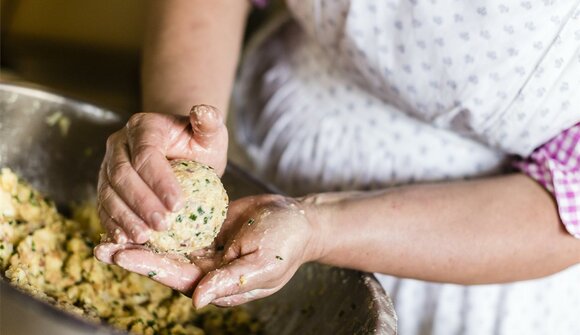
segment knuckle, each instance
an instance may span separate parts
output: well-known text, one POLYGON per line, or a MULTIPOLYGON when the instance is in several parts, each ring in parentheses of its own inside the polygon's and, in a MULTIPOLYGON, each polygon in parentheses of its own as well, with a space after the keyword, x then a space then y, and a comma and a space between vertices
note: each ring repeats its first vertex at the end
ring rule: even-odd
POLYGON ((118 223, 126 229, 130 229, 132 227, 141 223, 141 220, 137 218, 135 214, 128 210, 122 210, 115 216, 119 218, 118 223))
POLYGON ((132 157, 132 162, 134 166, 136 171, 139 172, 144 168, 157 150, 154 146, 146 144, 142 144, 135 147, 134 155, 132 157))
POLYGON ((126 182, 126 177, 122 175, 124 174, 118 173, 113 173, 113 174, 111 178, 111 185, 113 188, 120 189, 124 186, 126 182))
POLYGON ((102 165, 98 178, 97 185, 97 193, 99 193, 106 187, 107 183, 107 179, 104 175, 105 169, 102 165))
POLYGON ((98 197, 99 201, 99 204, 105 209, 108 207, 107 204, 109 200, 111 200, 112 197, 114 193, 112 189, 108 187, 106 187, 100 192, 98 197))
POLYGON ((108 152, 111 148, 113 144, 114 140, 114 134, 113 134, 109 136, 108 137, 106 141, 106 149, 108 152))
POLYGON ((108 137, 106 141, 106 150, 108 151, 112 150, 112 149, 116 143, 116 142, 118 138, 118 132, 115 132, 108 137))
POLYGON ((97 193, 97 199, 98 203, 101 203, 103 196, 107 190, 109 188, 110 188, 108 181, 109 180, 102 180, 105 178, 101 178, 98 184, 97 193))
POLYGON ((148 119, 150 114, 148 113, 137 113, 132 115, 129 119, 127 123, 127 128, 137 128, 143 125, 144 122, 148 119))
POLYGON ((110 169, 109 174, 109 180, 113 188, 118 189, 125 186, 131 168, 127 162, 123 162, 116 164, 110 169))

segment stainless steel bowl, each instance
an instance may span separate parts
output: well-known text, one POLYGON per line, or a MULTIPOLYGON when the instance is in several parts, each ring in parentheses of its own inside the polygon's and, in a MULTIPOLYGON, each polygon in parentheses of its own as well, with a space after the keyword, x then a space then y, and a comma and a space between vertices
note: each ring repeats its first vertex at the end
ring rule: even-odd
MULTIPOLYGON (((109 134, 121 127, 123 120, 119 115, 95 106, 29 87, 0 82, 0 165, 9 167, 28 180, 36 187, 62 205, 94 196, 96 178, 99 165, 104 153, 104 143, 109 134), (50 125, 60 115, 70 119, 70 127, 66 133, 58 124, 50 125)), ((391 302, 372 274, 335 268, 313 263, 302 267, 284 289, 268 298, 247 304, 248 308, 265 323, 265 334, 396 334, 396 318, 391 302)), ((97 325, 67 313, 16 289, 4 279, 0 279, 0 333, 16 335, 23 334, 102 334, 119 333, 105 324, 97 325)), ((223 179, 232 199, 273 190, 230 163, 223 179)))

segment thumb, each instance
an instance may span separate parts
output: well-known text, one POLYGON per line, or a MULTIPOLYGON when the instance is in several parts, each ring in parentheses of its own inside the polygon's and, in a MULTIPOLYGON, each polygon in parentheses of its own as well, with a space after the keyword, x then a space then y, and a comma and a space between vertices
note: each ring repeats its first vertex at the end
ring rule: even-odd
POLYGON ((203 147, 207 148, 211 146, 214 141, 216 136, 220 136, 221 131, 226 131, 223 117, 220 111, 215 107, 208 105, 194 105, 190 112, 190 121, 193 132, 193 136, 196 142, 203 147))
POLYGON ((194 306, 199 309, 213 302, 227 304, 237 301, 249 301, 276 292, 286 283, 291 279, 293 272, 297 269, 292 269, 285 266, 281 266, 282 257, 276 258, 272 257, 272 260, 266 260, 257 252, 243 256, 234 260, 222 267, 209 272, 201 279, 192 296, 192 301, 194 306), (230 301, 229 298, 235 298, 230 301))
POLYGON ((209 304, 216 299, 237 295, 259 288, 264 284, 262 281, 265 277, 261 270, 263 267, 259 265, 256 259, 247 259, 252 257, 247 256, 235 260, 223 267, 209 272, 201 279, 192 296, 193 305, 198 309, 209 304))

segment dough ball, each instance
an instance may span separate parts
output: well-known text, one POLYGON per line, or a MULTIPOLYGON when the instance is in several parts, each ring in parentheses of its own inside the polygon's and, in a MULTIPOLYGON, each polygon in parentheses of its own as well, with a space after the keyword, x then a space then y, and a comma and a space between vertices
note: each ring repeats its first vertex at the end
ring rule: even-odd
POLYGON ((226 215, 228 203, 228 196, 219 178, 212 168, 203 164, 188 160, 172 160, 170 164, 183 192, 184 205, 182 209, 177 212, 170 213, 167 218, 169 229, 165 231, 153 231, 147 244, 153 251, 167 253, 181 253, 186 255, 193 251, 210 246, 216 236, 220 230, 226 215))

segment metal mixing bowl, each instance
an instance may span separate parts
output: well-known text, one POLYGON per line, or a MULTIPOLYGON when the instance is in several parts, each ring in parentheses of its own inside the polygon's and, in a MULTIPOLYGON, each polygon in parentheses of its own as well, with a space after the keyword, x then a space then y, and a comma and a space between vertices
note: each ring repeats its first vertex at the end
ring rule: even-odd
MULTIPOLYGON (((119 115, 95 106, 29 87, 0 82, 0 167, 8 166, 61 205, 90 198, 94 194, 97 171, 104 152, 104 143, 109 134, 121 127, 123 121, 119 115), (65 135, 58 123, 52 126, 47 124, 57 119, 56 112, 70 120, 70 126, 65 135)), ((372 274, 335 268, 313 263, 302 267, 284 289, 268 298, 247 304, 248 308, 265 323, 265 334, 396 334, 396 318, 391 302, 372 274)), ((108 334, 119 333, 106 325, 97 325, 67 313, 16 289, 4 279, 0 279, 0 333, 16 335, 25 334, 108 334)), ((247 195, 274 191, 230 163, 223 179, 232 200, 247 195)))

